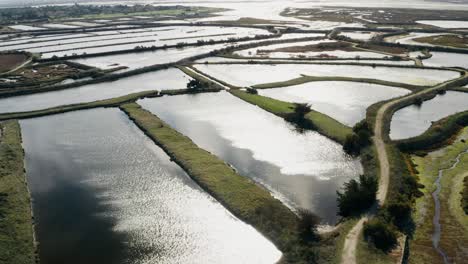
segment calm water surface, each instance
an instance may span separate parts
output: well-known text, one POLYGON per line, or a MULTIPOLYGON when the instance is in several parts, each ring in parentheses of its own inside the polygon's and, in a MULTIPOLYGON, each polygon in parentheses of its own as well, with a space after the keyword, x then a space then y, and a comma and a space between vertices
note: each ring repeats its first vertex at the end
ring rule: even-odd
POLYGON ((0 99, 0 113, 30 111, 44 109, 64 105, 89 102, 117 97, 137 92, 153 90, 185 89, 187 83, 191 78, 178 69, 172 68, 170 69, 147 73, 133 76, 121 79, 111 82, 106 82, 82 86, 75 88, 36 94, 26 95, 0 99))
POLYGON ((449 91, 444 95, 439 95, 433 99, 425 102, 420 106, 412 105, 397 111, 392 118, 390 136, 393 139, 401 139, 408 138, 420 135, 430 127, 432 122, 439 120, 455 113, 468 110, 468 93, 449 91))
POLYGON ((123 113, 116 109, 100 109, 69 113, 61 115, 21 121, 26 157, 27 177, 32 194, 34 211, 37 222, 36 230, 40 244, 40 257, 43 264, 146 263, 273 263, 282 255, 273 245, 250 226, 233 217, 228 211, 203 191, 160 149, 129 121, 123 113))
POLYGON ((320 215, 325 223, 333 224, 337 221, 336 192, 347 181, 358 176, 362 171, 359 160, 351 158, 344 153, 340 145, 314 132, 299 133, 281 118, 275 116, 245 102, 225 92, 215 94, 187 95, 140 100, 139 103, 145 108, 156 114, 175 128, 192 139, 195 143, 220 157, 235 167, 241 174, 252 178, 264 185, 277 197, 289 206, 297 208, 307 208, 320 215))
POLYGON ((313 109, 326 114, 347 125, 352 126, 365 118, 366 110, 369 106, 377 102, 404 95, 409 93, 410 91, 400 88, 372 84, 351 82, 314 82, 283 88, 267 89, 259 89, 259 94, 284 101, 299 103, 310 103, 313 109))

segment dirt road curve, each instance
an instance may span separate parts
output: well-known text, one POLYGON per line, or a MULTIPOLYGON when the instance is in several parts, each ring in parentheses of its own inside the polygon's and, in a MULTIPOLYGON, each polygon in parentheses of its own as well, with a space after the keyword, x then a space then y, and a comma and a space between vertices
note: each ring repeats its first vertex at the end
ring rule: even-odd
MULTIPOLYGON (((434 91, 435 90, 445 87, 445 85, 464 79, 468 78, 466 71, 464 75, 456 79, 446 82, 425 90, 396 99, 385 104, 378 110, 376 118, 373 141, 374 142, 379 160, 380 169, 379 186, 377 194, 377 201, 380 207, 384 204, 387 196, 390 176, 390 167, 387 153, 384 140, 383 129, 384 125, 383 122, 384 114, 392 107, 396 104, 407 100, 411 100, 417 97, 434 91)), ((345 239, 341 260, 341 264, 356 264, 356 250, 359 236, 362 230, 364 222, 371 217, 372 217, 373 213, 369 213, 369 215, 361 218, 348 234, 345 239)))

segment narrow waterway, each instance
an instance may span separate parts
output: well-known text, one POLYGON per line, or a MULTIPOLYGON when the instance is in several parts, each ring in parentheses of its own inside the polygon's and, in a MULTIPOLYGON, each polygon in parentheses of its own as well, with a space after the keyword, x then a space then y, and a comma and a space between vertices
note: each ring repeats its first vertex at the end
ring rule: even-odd
POLYGON ((101 264, 105 263, 120 264, 142 264, 159 263, 163 264, 194 263, 198 264, 223 263, 251 263, 272 264, 282 256, 275 246, 252 227, 239 220, 193 182, 183 170, 170 160, 168 156, 149 139, 119 109, 95 109, 21 121, 25 153, 27 177, 32 196, 41 264, 101 264))
POLYGON ((346 181, 357 178, 362 171, 360 161, 345 154, 340 145, 313 131, 297 132, 294 127, 282 119, 259 108, 243 101, 225 92, 218 93, 191 95, 169 96, 138 101, 144 108, 154 113, 174 128, 190 138, 199 146, 213 153, 232 165, 243 175, 249 177, 262 184, 284 203, 293 208, 305 208, 319 215, 325 224, 334 225, 339 219, 337 212, 336 191, 340 189, 346 181))
POLYGON ((447 255, 439 245, 441 235, 442 227, 440 223, 440 212, 441 208, 439 196, 441 192, 441 181, 444 175, 444 172, 452 170, 457 167, 460 162, 462 156, 468 153, 468 149, 458 155, 455 159, 454 163, 450 168, 444 169, 439 170, 438 176, 435 182, 436 190, 432 194, 435 206, 435 212, 433 220, 434 230, 432 237, 433 246, 436 250, 443 258, 445 264, 450 264, 450 262, 447 255))

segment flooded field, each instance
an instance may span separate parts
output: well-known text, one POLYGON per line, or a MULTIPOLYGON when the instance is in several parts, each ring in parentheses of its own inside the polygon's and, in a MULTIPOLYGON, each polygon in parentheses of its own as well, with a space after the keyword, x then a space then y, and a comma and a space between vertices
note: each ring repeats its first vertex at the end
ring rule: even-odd
POLYGON ((141 100, 137 102, 158 116, 182 133, 191 138, 196 144, 220 157, 235 167, 241 174, 252 178, 266 187, 278 198, 288 205, 297 208, 304 208, 309 209, 321 217, 324 223, 333 224, 337 222, 336 191, 340 189, 343 183, 358 176, 362 171, 359 160, 351 158, 344 154, 341 146, 315 132, 298 133, 293 127, 280 118, 242 101, 226 92, 214 94, 187 95, 141 100))
POLYGON ((390 135, 391 139, 404 139, 420 135, 430 127, 431 123, 458 112, 464 111, 468 110, 468 93, 457 92, 453 91, 449 91, 444 95, 439 95, 435 98, 429 101, 424 102, 421 106, 412 105, 397 111, 394 115, 391 124, 390 135))
POLYGON ((117 97, 132 93, 150 90, 160 90, 185 89, 187 83, 191 78, 175 68, 171 69, 148 73, 143 74, 130 77, 111 82, 107 82, 82 86, 75 88, 50 92, 27 95, 13 97, 0 99, 0 113, 30 111, 43 109, 63 105, 89 102, 117 97))
POLYGON ((419 69, 409 68, 405 69, 399 68, 362 66, 336 65, 289 64, 262 65, 234 64, 236 65, 196 65, 196 68, 207 74, 225 81, 233 85, 242 86, 249 86, 266 83, 284 81, 300 77, 300 75, 337 77, 335 76, 358 78, 371 78, 389 81, 420 85, 434 85, 441 82, 459 77, 459 73, 454 71, 434 70, 419 69))
POLYGON ((18 48, 29 52, 44 53, 44 57, 59 56, 57 57, 69 56, 75 54, 91 54, 126 49, 132 49, 137 46, 154 46, 175 45, 181 43, 196 43, 200 41, 212 41, 226 40, 230 38, 234 38, 253 37, 257 35, 267 35, 272 34, 265 30, 253 28, 231 27, 188 27, 180 26, 178 27, 168 27, 165 31, 162 27, 151 29, 145 29, 146 33, 140 32, 132 33, 109 31, 101 31, 101 36, 86 38, 82 38, 73 42, 56 40, 48 42, 41 42, 34 45, 27 45, 18 48), (112 37, 108 35, 113 33, 112 37))
POLYGON ((123 113, 116 109, 101 109, 71 113, 55 116, 21 121, 26 159, 26 168, 29 186, 32 194, 41 263, 47 264, 64 263, 76 264, 121 263, 273 263, 280 259, 281 253, 252 227, 238 220, 210 196, 202 190, 160 149, 129 121, 123 113))
POLYGON ((308 41, 289 43, 278 44, 263 46, 255 48, 238 51, 234 52, 235 55, 246 57, 266 57, 273 58, 314 57, 320 57, 355 58, 382 58, 388 55, 371 52, 361 51, 347 51, 341 50, 319 51, 294 52, 280 51, 278 50, 282 49, 294 47, 294 48, 315 45, 326 42, 327 43, 339 43, 328 39, 322 39, 324 40, 308 41))
POLYGON ((419 20, 421 21, 417 21, 417 23, 425 24, 443 28, 468 28, 468 21, 464 21, 448 20, 419 20))
POLYGON ((459 67, 468 68, 468 54, 446 53, 448 52, 437 52, 431 51, 432 57, 423 61, 424 66, 445 67, 459 67))
POLYGON ((259 94, 287 102, 306 103, 310 104, 314 110, 324 113, 349 126, 353 126, 358 122, 365 118, 367 107, 377 102, 404 95, 411 92, 401 88, 363 83, 347 82, 315 82, 313 83, 307 83, 290 87, 259 90, 259 94))
POLYGON ((207 53, 215 49, 219 49, 224 47, 224 44, 219 44, 217 45, 211 45, 199 47, 192 47, 180 49, 171 49, 134 53, 130 53, 106 56, 87 58, 72 60, 74 62, 81 63, 90 66, 106 69, 116 68, 122 66, 127 68, 127 70, 131 70, 148 66, 176 62, 182 59, 200 54, 207 53))

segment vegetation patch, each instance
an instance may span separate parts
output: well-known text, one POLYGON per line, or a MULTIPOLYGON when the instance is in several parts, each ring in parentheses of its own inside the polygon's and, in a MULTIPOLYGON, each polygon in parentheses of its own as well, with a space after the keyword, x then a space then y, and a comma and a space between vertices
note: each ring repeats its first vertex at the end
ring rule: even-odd
POLYGON ((419 152, 426 151, 434 149, 439 148, 451 142, 458 133, 464 127, 468 125, 468 111, 464 111, 466 112, 461 112, 442 119, 433 123, 430 128, 420 135, 412 138, 401 140, 395 141, 399 149, 406 152, 419 152))
MULTIPOLYGON (((468 144, 465 142, 468 137, 468 128, 465 128, 462 132, 452 144, 437 150, 431 152, 423 157, 414 155, 411 157, 416 167, 420 181, 425 187, 422 191, 424 195, 416 200, 416 209, 413 213, 413 217, 415 221, 415 231, 411 245, 410 263, 418 264, 427 263, 443 263, 443 259, 433 247, 431 238, 434 230, 434 227, 432 222, 435 209, 432 194, 435 190, 435 181, 439 174, 439 170, 451 168, 455 162, 455 158, 468 149, 468 144)), ((468 257, 466 253, 462 249, 468 242, 468 219, 463 209, 461 201, 464 182, 468 168, 468 154, 460 155, 460 163, 453 169, 443 171, 443 176, 441 179, 441 192, 439 196, 441 217, 440 222, 442 229, 440 244, 441 249, 449 256, 450 263, 457 263, 461 262, 468 257)))
POLYGON ((464 35, 454 35, 450 34, 452 35, 443 35, 431 36, 412 39, 417 42, 424 43, 441 46, 447 46, 459 48, 468 48, 468 37, 464 35))
MULTIPOLYGON (((306 119, 311 122, 314 130, 327 137, 344 145, 347 136, 353 133, 351 128, 322 113, 312 110, 305 115, 306 119)), ((269 112, 279 116, 285 118, 293 114, 296 107, 294 103, 285 102, 267 97, 246 92, 239 90, 231 90, 230 93, 249 103, 253 104, 269 112)))
POLYGON ((1 134, 0 132, 0 263, 35 264, 35 249, 33 233, 30 197, 26 182, 26 177, 23 163, 24 157, 19 123, 15 121, 0 123, 1 134))
POLYGON ((20 52, 12 52, 10 53, 0 53, 0 73, 8 72, 9 71, 13 70, 17 67, 28 61, 30 57, 28 54, 20 52))
POLYGON ((134 5, 86 5, 56 6, 51 5, 49 6, 14 8, 0 9, 0 24, 14 24, 27 23, 46 22, 56 20, 71 20, 79 18, 84 19, 107 19, 134 16, 148 16, 164 18, 172 17, 172 19, 193 18, 198 18, 212 16, 214 12, 226 11, 226 9, 203 7, 175 6, 134 5))
POLYGON ((342 77, 330 77, 324 76, 320 77, 303 75, 304 76, 300 77, 286 81, 269 83, 256 85, 252 86, 253 88, 258 89, 280 88, 283 87, 293 86, 310 82, 325 81, 341 81, 358 82, 375 84, 388 86, 399 87, 407 89, 413 91, 418 91, 424 89, 424 86, 413 85, 409 84, 393 82, 375 79, 362 78, 342 77))

